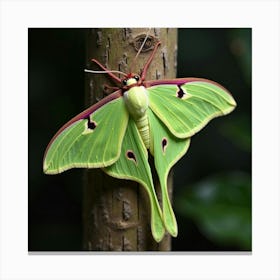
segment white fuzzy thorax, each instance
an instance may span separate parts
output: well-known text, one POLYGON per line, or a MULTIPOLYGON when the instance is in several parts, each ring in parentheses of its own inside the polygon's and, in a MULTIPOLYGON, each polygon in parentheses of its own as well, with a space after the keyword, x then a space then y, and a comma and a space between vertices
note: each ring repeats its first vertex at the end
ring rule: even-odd
POLYGON ((149 104, 147 92, 145 87, 141 86, 135 86, 124 92, 124 100, 127 108, 130 114, 134 119, 135 121, 143 117, 145 114, 149 104))
POLYGON ((123 95, 126 106, 130 114, 134 120, 142 139, 147 149, 150 147, 150 133, 148 120, 147 111, 149 103, 148 96, 146 89, 144 86, 135 86, 128 89, 130 90, 125 91, 123 95))

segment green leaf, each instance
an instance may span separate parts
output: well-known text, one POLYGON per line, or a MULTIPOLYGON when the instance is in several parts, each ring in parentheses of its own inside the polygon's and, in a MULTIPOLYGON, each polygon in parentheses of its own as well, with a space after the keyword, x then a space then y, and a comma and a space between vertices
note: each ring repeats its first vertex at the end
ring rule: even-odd
POLYGON ((214 176, 189 187, 185 192, 178 197, 177 210, 184 216, 192 219, 204 235, 209 239, 218 244, 238 246, 243 250, 251 250, 251 180, 249 175, 244 173, 232 173, 214 176))

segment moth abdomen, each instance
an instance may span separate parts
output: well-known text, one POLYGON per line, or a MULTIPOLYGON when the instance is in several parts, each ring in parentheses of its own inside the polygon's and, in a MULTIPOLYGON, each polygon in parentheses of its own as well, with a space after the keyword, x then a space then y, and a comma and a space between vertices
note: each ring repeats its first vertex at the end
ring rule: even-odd
POLYGON ((143 141, 146 148, 149 149, 150 147, 150 134, 148 118, 147 114, 144 115, 144 116, 135 121, 137 128, 143 141))

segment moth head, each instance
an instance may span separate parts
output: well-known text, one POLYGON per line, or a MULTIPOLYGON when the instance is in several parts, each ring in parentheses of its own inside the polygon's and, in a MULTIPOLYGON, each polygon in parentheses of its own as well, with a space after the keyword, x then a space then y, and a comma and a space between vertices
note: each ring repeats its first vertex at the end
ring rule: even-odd
POLYGON ((141 82, 141 77, 137 74, 131 73, 127 75, 126 74, 125 78, 122 79, 121 82, 124 89, 128 89, 134 86, 140 85, 142 81, 141 82))

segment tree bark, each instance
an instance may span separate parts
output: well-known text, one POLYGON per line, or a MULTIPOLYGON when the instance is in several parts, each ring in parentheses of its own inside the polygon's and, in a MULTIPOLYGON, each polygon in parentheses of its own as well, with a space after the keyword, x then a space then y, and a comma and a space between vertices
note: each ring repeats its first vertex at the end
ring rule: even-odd
MULTIPOLYGON (((148 197, 143 187, 135 182, 116 179, 107 175, 99 169, 90 169, 85 172, 83 217, 84 227, 84 250, 105 251, 171 251, 171 238, 167 233, 160 244, 153 240, 150 228, 150 207, 148 197)), ((91 58, 96 59, 111 70, 118 70, 127 73, 131 71, 139 73, 147 60, 156 42, 161 40, 161 46, 150 66, 145 80, 172 78, 176 77, 177 33, 176 29, 157 28, 150 31, 150 35, 142 51, 133 66, 132 62, 149 29, 137 28, 119 28, 117 29, 90 29, 87 36, 87 69, 93 68, 90 62, 91 58)), ((86 105, 88 106, 98 101, 104 97, 104 84, 115 86, 107 74, 86 74, 86 105)), ((153 175, 157 192, 160 201, 159 184, 155 173, 153 175)), ((172 176, 168 177, 170 197, 172 193, 172 176)))

